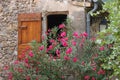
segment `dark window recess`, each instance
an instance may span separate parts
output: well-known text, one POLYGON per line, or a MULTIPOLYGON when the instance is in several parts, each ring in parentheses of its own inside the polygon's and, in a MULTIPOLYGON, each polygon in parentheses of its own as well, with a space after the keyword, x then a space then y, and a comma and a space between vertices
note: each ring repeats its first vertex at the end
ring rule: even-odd
MULTIPOLYGON (((65 14, 54 14, 52 15, 48 15, 47 18, 47 23, 48 29, 51 29, 58 26, 66 21, 67 17, 67 15, 65 14)), ((59 29, 56 34, 57 35, 53 37, 53 35, 50 36, 54 39, 57 39, 59 34, 61 33, 61 29, 59 29)), ((55 52, 56 51, 49 51, 48 54, 52 54, 53 56, 57 56, 55 52)), ((47 47, 49 47, 52 43, 48 41, 48 43, 47 47)), ((49 35, 48 34, 48 36, 49 36, 49 35)), ((49 40, 49 37, 48 38, 49 40)))
POLYGON ((48 29, 50 29, 56 26, 58 26, 62 23, 65 22, 66 18, 67 20, 67 15, 65 14, 56 14, 52 15, 48 15, 47 17, 48 25, 48 29))

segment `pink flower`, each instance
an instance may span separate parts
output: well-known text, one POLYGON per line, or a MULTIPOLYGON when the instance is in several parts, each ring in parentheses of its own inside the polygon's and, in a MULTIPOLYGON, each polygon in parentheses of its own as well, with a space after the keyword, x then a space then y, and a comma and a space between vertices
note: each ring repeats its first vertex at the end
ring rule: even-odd
POLYGON ((83 43, 81 43, 79 45, 81 49, 83 47, 83 43))
POLYGON ((39 70, 39 68, 37 66, 35 72, 36 70, 36 74, 39 70))
POLYGON ((33 57, 34 55, 32 51, 30 51, 29 54, 30 57, 33 57))
POLYGON ((93 41, 95 41, 97 39, 94 37, 90 39, 93 41))
POLYGON ((54 46, 50 45, 47 50, 48 50, 48 51, 53 49, 53 47, 54 46))
POLYGON ((102 74, 103 76, 105 73, 105 71, 101 69, 97 72, 98 75, 102 74))
POLYGON ((90 75, 89 77, 88 75, 84 77, 85 80, 89 80, 90 79, 90 75))
POLYGON ((61 37, 65 37, 66 36, 66 32, 62 32, 60 35, 61 37))
POLYGON ((51 32, 51 29, 48 29, 48 32, 51 32))
POLYGON ((62 41, 62 45, 65 47, 69 46, 68 45, 66 41, 62 41))
POLYGON ((79 38, 79 36, 78 32, 74 32, 73 35, 74 37, 79 38))
POLYGON ((105 49, 104 46, 102 46, 98 49, 101 51, 103 51, 105 49))
POLYGON ((73 60, 73 62, 77 62, 78 58, 74 57, 73 60))
POLYGON ((57 49, 56 52, 57 56, 60 57, 60 50, 57 49))
POLYGON ((21 59, 22 59, 26 57, 25 53, 22 53, 22 54, 18 56, 20 60, 21 59))
POLYGON ((14 64, 19 64, 19 62, 20 61, 16 60, 15 59, 14 64))
POLYGON ((50 42, 53 43, 56 41, 53 39, 51 39, 50 42))
POLYGON ((93 59, 98 57, 98 54, 97 53, 92 56, 93 59))
POLYGON ((46 37, 42 36, 42 40, 46 39, 44 38, 46 37))
POLYGON ((52 44, 54 46, 56 46, 58 44, 55 40, 52 44))
POLYGON ((31 80, 30 77, 31 76, 26 76, 26 80, 31 80))
POLYGON ((5 70, 8 70, 9 68, 9 66, 7 65, 6 66, 5 65, 3 69, 5 70))
POLYGON ((23 64, 26 66, 24 67, 30 68, 30 65, 27 63, 23 64))
POLYGON ((93 76, 92 79, 92 80, 96 80, 93 76))
POLYGON ((70 54, 72 52, 72 48, 71 47, 66 50, 66 54, 70 54))
POLYGON ((29 47, 26 47, 26 51, 30 49, 29 47))
POLYGON ((82 37, 81 43, 84 43, 85 41, 84 37, 83 39, 82 37))
POLYGON ((65 27, 65 24, 60 24, 59 26, 59 30, 60 29, 65 27))
POLYGON ((73 40, 72 41, 72 45, 75 46, 76 46, 76 42, 73 40))
POLYGON ((83 36, 86 37, 89 35, 85 32, 83 32, 83 36))
POLYGON ((43 45, 39 47, 39 49, 41 52, 44 48, 44 45, 43 45))
POLYGON ((96 71, 96 67, 93 67, 92 70, 95 71, 96 71))
POLYGON ((91 64, 92 67, 96 66, 96 65, 95 61, 92 61, 91 64))
POLYGON ((85 66, 85 62, 83 60, 81 64, 84 66, 85 66))
POLYGON ((19 73, 22 73, 23 71, 23 69, 21 68, 19 68, 17 69, 19 73))
POLYGON ((61 41, 68 41, 68 37, 64 37, 66 38, 62 38, 61 41))
POLYGON ((27 63, 28 63, 28 58, 25 58, 24 62, 27 63))
POLYGON ((64 60, 70 60, 70 57, 66 56, 64 56, 64 60))
POLYGON ((47 35, 50 33, 46 32, 44 33, 47 35))
POLYGON ((38 76, 37 78, 36 76, 36 80, 39 80, 38 76))
POLYGON ((63 76, 60 78, 64 79, 66 77, 63 76))
POLYGON ((12 80, 13 78, 13 74, 14 73, 10 72, 8 74, 8 80, 12 80))

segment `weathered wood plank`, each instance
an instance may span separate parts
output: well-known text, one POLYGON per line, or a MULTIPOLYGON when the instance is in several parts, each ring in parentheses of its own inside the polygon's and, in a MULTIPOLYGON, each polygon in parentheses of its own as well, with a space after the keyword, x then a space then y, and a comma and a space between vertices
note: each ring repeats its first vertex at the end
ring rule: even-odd
POLYGON ((72 4, 76 6, 78 6, 85 7, 83 6, 87 7, 91 7, 91 3, 89 2, 81 2, 73 1, 72 4))

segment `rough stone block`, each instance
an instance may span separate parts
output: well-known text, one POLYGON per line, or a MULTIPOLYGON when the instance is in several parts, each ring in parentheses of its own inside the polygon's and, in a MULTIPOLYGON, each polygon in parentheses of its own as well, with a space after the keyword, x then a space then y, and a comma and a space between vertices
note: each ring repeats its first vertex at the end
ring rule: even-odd
POLYGON ((3 8, 2 4, 0 4, 0 14, 2 12, 3 8))

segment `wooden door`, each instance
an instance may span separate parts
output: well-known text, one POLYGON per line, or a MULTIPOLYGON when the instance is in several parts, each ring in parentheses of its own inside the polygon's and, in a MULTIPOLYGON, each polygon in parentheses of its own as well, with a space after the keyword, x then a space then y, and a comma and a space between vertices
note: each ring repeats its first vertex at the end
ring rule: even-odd
POLYGON ((20 55, 20 53, 21 55, 26 48, 30 48, 29 44, 32 40, 36 40, 37 42, 41 42, 42 29, 41 24, 41 14, 39 13, 22 13, 24 14, 19 14, 18 17, 18 58, 20 55))

